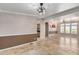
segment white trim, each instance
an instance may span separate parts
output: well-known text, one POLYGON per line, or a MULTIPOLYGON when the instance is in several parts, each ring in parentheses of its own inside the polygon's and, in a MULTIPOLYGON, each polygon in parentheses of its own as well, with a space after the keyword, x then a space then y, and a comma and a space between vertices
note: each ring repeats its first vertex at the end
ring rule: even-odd
POLYGON ((27 35, 32 34, 36 34, 36 32, 34 33, 29 33, 17 34, 10 34, 0 35, 0 37, 10 36, 21 35, 27 35))

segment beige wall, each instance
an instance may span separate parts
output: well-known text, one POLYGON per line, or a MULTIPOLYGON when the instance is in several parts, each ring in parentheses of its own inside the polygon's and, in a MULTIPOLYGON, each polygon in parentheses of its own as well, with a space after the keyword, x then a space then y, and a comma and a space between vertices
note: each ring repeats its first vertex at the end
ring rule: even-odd
POLYGON ((0 36, 4 36, 15 35, 30 34, 36 33, 38 20, 36 18, 29 16, 22 15, 10 14, 4 13, 0 13, 0 36))

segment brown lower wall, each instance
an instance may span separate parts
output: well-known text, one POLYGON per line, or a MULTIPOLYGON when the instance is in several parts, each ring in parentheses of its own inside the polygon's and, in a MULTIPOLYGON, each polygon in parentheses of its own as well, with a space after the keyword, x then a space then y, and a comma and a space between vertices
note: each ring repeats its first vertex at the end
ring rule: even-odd
POLYGON ((0 49, 8 48, 14 46, 15 46, 26 43, 34 41, 38 40, 37 39, 37 35, 35 34, 31 34, 27 35, 20 35, 8 36, 0 37, 0 49))

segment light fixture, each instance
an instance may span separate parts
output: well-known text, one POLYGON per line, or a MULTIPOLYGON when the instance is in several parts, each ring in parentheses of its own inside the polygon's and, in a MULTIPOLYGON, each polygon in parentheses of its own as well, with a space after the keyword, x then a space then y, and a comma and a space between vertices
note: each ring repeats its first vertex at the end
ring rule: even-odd
POLYGON ((41 4, 40 2, 40 6, 37 10, 40 15, 46 14, 45 13, 45 9, 42 2, 41 4))

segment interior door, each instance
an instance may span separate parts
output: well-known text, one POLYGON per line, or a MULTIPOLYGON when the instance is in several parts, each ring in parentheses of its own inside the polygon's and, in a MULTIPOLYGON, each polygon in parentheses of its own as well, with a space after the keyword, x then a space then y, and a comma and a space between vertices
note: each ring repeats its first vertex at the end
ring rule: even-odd
POLYGON ((45 25, 45 37, 48 37, 48 22, 46 22, 45 25))
POLYGON ((40 37, 40 24, 37 24, 37 37, 40 37))

